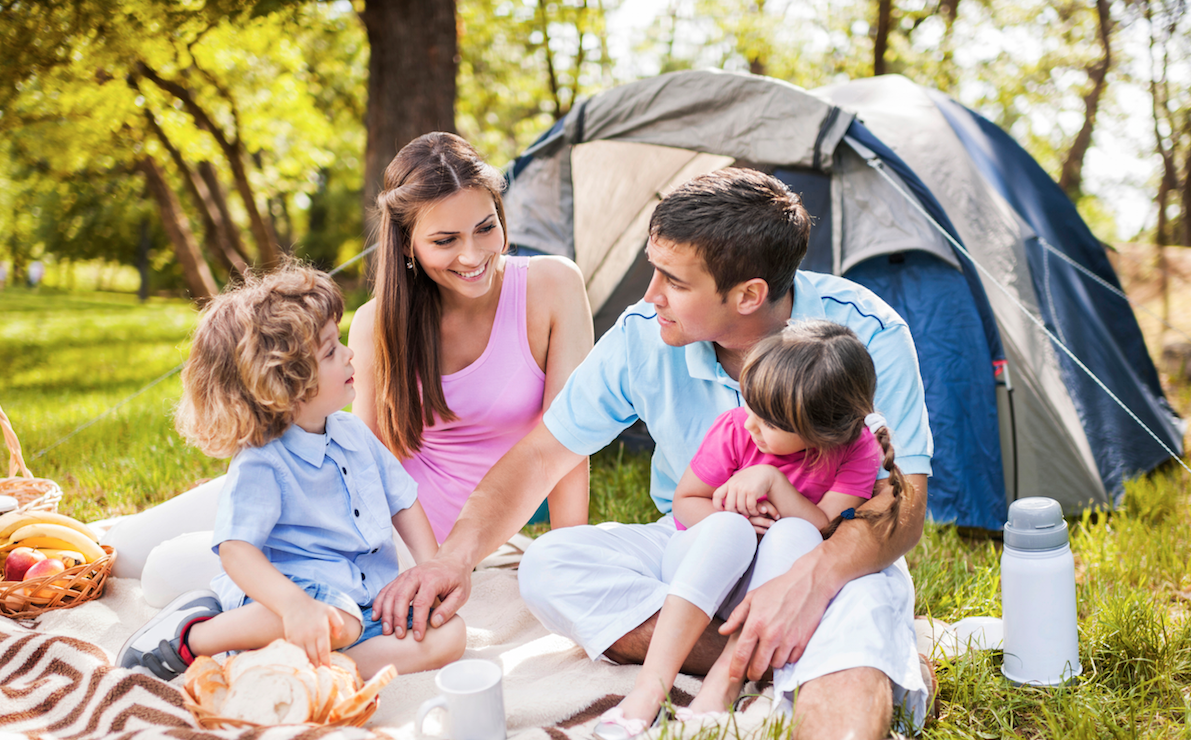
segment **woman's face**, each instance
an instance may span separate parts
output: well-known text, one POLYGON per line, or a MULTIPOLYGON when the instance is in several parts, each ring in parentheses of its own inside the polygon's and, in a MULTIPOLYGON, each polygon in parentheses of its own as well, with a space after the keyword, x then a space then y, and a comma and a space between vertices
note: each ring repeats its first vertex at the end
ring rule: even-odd
POLYGON ((504 249, 505 239, 492 195, 483 189, 464 189, 435 203, 425 210, 415 224, 412 235, 412 247, 417 268, 424 271, 442 290, 457 293, 463 297, 476 298, 486 295, 492 288, 498 262, 504 249))

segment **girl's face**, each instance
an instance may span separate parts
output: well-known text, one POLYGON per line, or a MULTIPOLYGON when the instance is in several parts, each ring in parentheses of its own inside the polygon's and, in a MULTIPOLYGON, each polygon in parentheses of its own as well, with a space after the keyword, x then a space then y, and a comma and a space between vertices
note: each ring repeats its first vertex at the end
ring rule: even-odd
POLYGON ((417 220, 411 238, 417 269, 423 270, 442 290, 456 293, 463 297, 476 298, 486 295, 493 286, 497 266, 505 245, 505 238, 491 194, 482 189, 464 189, 429 206, 417 220))
POLYGON ((805 450, 808 446, 800 435, 773 427, 756 415, 751 409, 747 409, 747 417, 745 423, 745 428, 750 434, 754 443, 761 452, 778 456, 790 455, 805 450))
POLYGON ((326 417, 350 404, 355 397, 354 380, 354 369, 351 363, 354 352, 340 342, 338 325, 331 319, 319 334, 318 361, 318 389, 315 395, 300 404, 294 422, 308 433, 322 434, 325 430, 326 417))

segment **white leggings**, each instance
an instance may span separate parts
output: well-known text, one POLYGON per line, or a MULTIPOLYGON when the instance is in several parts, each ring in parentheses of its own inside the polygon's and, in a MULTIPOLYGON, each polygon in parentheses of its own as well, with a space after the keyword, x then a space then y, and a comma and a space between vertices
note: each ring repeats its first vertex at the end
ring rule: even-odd
POLYGON ((679 596, 703 610, 709 617, 718 616, 725 619, 749 591, 788 570, 793 562, 823 541, 817 529, 804 519, 786 518, 774 523, 759 544, 753 527, 745 516, 732 512, 716 512, 689 529, 677 532, 667 543, 662 562, 662 580, 669 585, 668 595, 679 596))

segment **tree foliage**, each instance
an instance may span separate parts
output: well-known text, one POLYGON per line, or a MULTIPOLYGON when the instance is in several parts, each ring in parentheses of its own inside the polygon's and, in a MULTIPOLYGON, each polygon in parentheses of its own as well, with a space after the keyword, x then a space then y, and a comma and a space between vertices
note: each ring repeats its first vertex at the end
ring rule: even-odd
POLYGON ((0 253, 20 272, 30 259, 144 261, 144 243, 162 287, 175 288, 178 273, 197 296, 195 271, 177 268, 188 249, 197 249, 218 284, 253 264, 270 264, 288 250, 329 267, 360 251, 367 238, 361 202, 369 203, 369 160, 388 160, 375 143, 453 125, 495 164, 504 165, 587 96, 640 76, 699 66, 767 74, 810 89, 884 70, 941 89, 1009 130, 1060 183, 1105 236, 1112 231, 1111 207, 1089 192, 1085 165, 1107 129, 1119 130, 1144 96, 1154 168, 1154 214, 1148 231, 1159 244, 1188 244, 1191 204, 1191 22, 1183 0, 669 0, 628 39, 611 32, 617 19, 640 11, 619 0, 0 0, 0 181, 0 253), (409 74, 388 76, 386 99, 378 104, 375 44, 382 15, 391 39, 408 37, 425 59, 456 54, 453 101, 423 92, 409 74), (400 25, 411 12, 456 19, 449 39, 411 36, 400 25), (176 197, 176 209, 151 185, 149 161, 176 197), (402 117, 402 133, 366 129, 366 122, 402 117))

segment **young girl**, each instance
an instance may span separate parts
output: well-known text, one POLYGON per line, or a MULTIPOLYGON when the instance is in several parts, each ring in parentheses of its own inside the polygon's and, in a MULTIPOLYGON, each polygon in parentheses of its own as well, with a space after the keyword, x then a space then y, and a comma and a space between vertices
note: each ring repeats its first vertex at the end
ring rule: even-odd
POLYGON ((416 486, 395 458, 359 419, 340 410, 354 399, 352 351, 338 341, 344 301, 332 279, 314 269, 290 265, 212 300, 196 330, 190 356, 183 373, 184 393, 175 421, 181 434, 211 457, 233 456, 219 504, 213 541, 224 571, 212 581, 213 591, 192 591, 177 598, 128 640, 116 659, 122 667, 141 665, 168 681, 182 672, 196 656, 261 648, 280 636, 302 648, 315 665, 329 663, 331 650, 342 650, 354 659, 366 678, 391 662, 403 673, 435 668, 458 658, 464 649, 465 627, 457 616, 419 640, 396 638, 393 625, 373 620, 372 605, 399 573, 390 521, 419 563, 438 551, 433 532, 416 496, 416 486))
MULTIPOLYGON (((872 410, 877 378, 871 357, 851 329, 826 321, 796 322, 756 346, 744 364, 739 382, 746 406, 726 412, 716 419, 677 487, 672 508, 680 532, 668 543, 663 562, 663 578, 671 586, 633 690, 600 720, 595 734, 604 740, 624 740, 642 732, 656 716, 685 659, 715 614, 729 615, 746 593, 788 570, 793 562, 828 537, 843 518, 869 519, 883 526, 896 527, 899 500, 879 519, 855 509, 872 495, 880 466, 888 471, 894 496, 899 496, 906 484, 896 465, 885 420, 872 410)), ((727 710, 738 696, 745 679, 727 675, 738 634, 733 635, 689 707, 677 711, 680 721, 727 710)))

